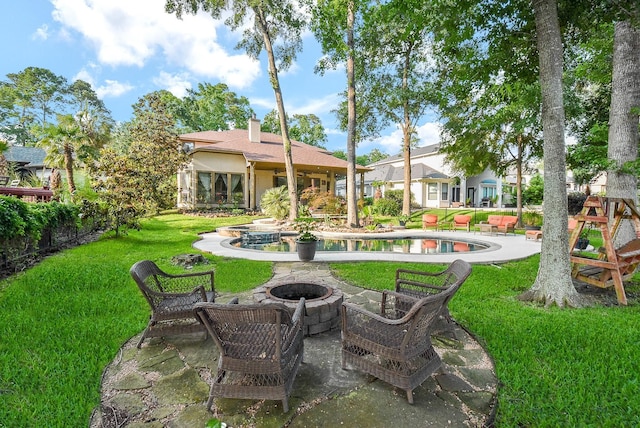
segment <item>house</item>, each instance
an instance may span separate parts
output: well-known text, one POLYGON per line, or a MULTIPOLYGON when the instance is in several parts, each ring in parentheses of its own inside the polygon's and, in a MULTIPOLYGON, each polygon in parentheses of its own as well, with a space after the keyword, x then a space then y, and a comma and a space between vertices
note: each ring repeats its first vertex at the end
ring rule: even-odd
POLYGON ((22 180, 26 180, 30 177, 36 177, 41 180, 49 178, 52 169, 45 164, 46 151, 40 148, 19 146, 11 145, 4 154, 5 157, 10 166, 20 178, 22 180))
MULTIPOLYGON (((464 205, 479 206, 488 205, 491 198, 498 196, 497 204, 502 205, 503 180, 487 169, 479 175, 468 177, 461 177, 450 170, 446 163, 444 154, 440 153, 438 144, 412 149, 411 154, 411 191, 415 198, 416 203, 423 208, 434 207, 447 207, 464 205)), ((364 174, 363 182, 357 181, 357 185, 364 186, 364 195, 370 197, 374 195, 375 191, 378 187, 383 191, 404 188, 404 155, 400 153, 369 165, 373 170, 364 174)), ((337 194, 344 194, 344 181, 340 181, 337 185, 337 194)))
MULTIPOLYGON (((222 131, 207 131, 184 134, 179 136, 183 149, 190 155, 190 162, 184 169, 178 172, 178 208, 199 208, 217 206, 236 207, 254 209, 258 208, 262 194, 270 188, 286 185, 283 143, 280 135, 260 131, 260 121, 255 118, 250 118, 248 130, 239 129, 222 131)), ((323 149, 291 140, 293 164, 299 191, 311 187, 335 193, 336 179, 347 174, 347 162, 334 156, 329 152, 323 149)), ((370 169, 359 166, 356 171, 362 174, 370 169)))

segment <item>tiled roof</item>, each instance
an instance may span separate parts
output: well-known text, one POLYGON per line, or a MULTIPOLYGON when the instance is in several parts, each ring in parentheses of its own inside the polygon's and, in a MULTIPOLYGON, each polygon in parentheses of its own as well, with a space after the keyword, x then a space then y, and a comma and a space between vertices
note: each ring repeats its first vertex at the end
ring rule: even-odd
POLYGON ((7 161, 13 162, 32 167, 37 167, 44 166, 44 160, 46 155, 46 151, 40 148, 32 147, 14 146, 10 146, 4 155, 7 161))
MULTIPOLYGON (((439 149, 439 144, 432 144, 430 145, 421 147, 413 148, 411 150, 411 157, 414 158, 416 157, 434 153, 437 153, 439 149)), ((368 165, 371 166, 394 162, 403 159, 404 154, 402 152, 396 155, 390 156, 375 163, 368 165)))
MULTIPOLYGON (((222 131, 206 131, 180 135, 180 139, 184 142, 195 142, 195 151, 207 151, 243 153, 247 161, 254 162, 278 164, 284 164, 284 155, 281 136, 276 134, 261 132, 261 142, 250 142, 249 137, 249 131, 241 129, 222 131)), ((292 158, 296 167, 324 167, 338 169, 347 169, 347 162, 332 155, 329 151, 297 141, 292 140, 292 158)), ((366 171, 370 168, 358 166, 357 171, 366 171)))

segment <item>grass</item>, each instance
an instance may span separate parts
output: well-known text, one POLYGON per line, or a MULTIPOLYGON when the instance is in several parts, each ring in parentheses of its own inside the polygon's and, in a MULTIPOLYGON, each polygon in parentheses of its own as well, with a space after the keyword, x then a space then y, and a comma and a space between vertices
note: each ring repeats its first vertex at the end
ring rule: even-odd
MULTIPOLYGON (((166 215, 145 221, 141 231, 134 231, 119 239, 104 237, 98 241, 53 255, 27 271, 0 283, 0 427, 66 426, 86 426, 92 409, 100 403, 100 382, 103 369, 115 357, 120 346, 131 337, 141 332, 148 319, 150 309, 128 273, 131 264, 142 259, 153 259, 165 270, 175 273, 183 270, 170 264, 171 257, 178 254, 193 252, 191 245, 199 232, 211 230, 220 225, 246 223, 248 218, 221 219, 217 220, 177 215, 166 215)), ((271 263, 209 256, 212 263, 194 268, 201 270, 216 269, 216 289, 228 292, 250 289, 268 280, 271 275, 271 263)))
MULTIPOLYGON (((166 215, 144 221, 143 230, 119 239, 105 237, 99 241, 56 254, 25 272, 0 283, 0 426, 32 427, 86 426, 91 411, 100 402, 100 379, 104 367, 113 360, 122 344, 145 327, 150 310, 129 276, 129 267, 136 261, 147 258, 155 261, 165 270, 178 272, 182 269, 168 263, 172 255, 193 252, 191 245, 198 233, 226 224, 242 224, 248 218, 218 219, 166 215)), ((449 304, 455 318, 478 336, 495 360, 497 374, 501 382, 497 427, 597 426, 602 428, 640 425, 640 338, 636 326, 640 307, 632 297, 628 307, 598 307, 576 310, 545 309, 518 301, 516 296, 531 286, 536 276, 539 258, 533 257, 526 260, 497 266, 475 265, 471 276, 449 304)), ((269 279, 272 271, 270 263, 222 258, 208 255, 212 263, 197 269, 216 268, 216 288, 230 292, 249 290, 269 279)), ((391 288, 395 269, 399 267, 438 270, 444 266, 410 263, 359 262, 330 264, 334 273, 350 283, 377 290, 391 288)), ((627 287, 629 294, 639 293, 640 285, 627 287)))

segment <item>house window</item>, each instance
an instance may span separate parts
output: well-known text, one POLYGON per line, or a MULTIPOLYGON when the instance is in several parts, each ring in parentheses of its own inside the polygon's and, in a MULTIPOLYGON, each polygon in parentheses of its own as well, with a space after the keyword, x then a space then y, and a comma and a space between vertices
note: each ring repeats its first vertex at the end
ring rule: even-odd
POLYGON ((228 199, 228 174, 224 173, 215 173, 215 201, 219 204, 223 204, 227 203, 228 199))
POLYGON ((197 175, 198 179, 197 183, 196 198, 197 203, 204 204, 208 204, 212 203, 211 180, 211 173, 207 172, 198 172, 197 175))
POLYGON ((482 189, 482 197, 485 198, 490 198, 495 196, 496 192, 496 188, 494 187, 489 187, 483 186, 482 189))
POLYGON ((449 184, 447 183, 442 183, 441 186, 441 200, 445 201, 449 199, 449 194, 448 196, 449 188, 449 184))
POLYGON ((222 173, 198 172, 198 178, 196 199, 199 204, 221 204, 242 203, 244 200, 244 175, 240 174, 222 173))
POLYGON ((436 183, 429 183, 427 184, 428 188, 428 200, 437 200, 438 198, 438 184, 436 183))

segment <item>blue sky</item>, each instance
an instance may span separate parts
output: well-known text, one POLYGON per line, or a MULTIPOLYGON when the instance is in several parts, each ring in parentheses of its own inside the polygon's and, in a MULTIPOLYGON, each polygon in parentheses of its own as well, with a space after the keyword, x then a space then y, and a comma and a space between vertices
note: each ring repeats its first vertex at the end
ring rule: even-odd
MULTIPOLYGON (((16 73, 30 66, 45 68, 72 81, 80 78, 90 83, 117 121, 125 121, 131 118, 133 104, 142 96, 152 91, 167 89, 179 97, 199 83, 226 83, 237 95, 247 97, 259 119, 275 107, 274 95, 266 76, 266 58, 254 62, 240 50, 234 49, 239 36, 227 30, 222 22, 213 20, 208 14, 188 15, 181 20, 164 12, 164 0, 1 0, 0 31, 3 40, 0 46, 0 79, 5 80, 8 73, 16 73)), ((310 33, 304 37, 304 48, 291 68, 280 75, 287 114, 316 114, 322 121, 328 136, 327 149, 346 151, 346 135, 337 129, 337 122, 331 110, 336 108, 346 81, 344 70, 333 71, 324 75, 314 74, 314 67, 321 54, 319 46, 310 33)), ((397 154, 401 147, 401 133, 392 126, 380 139, 361 143, 357 150, 359 156, 377 148, 390 155, 397 154)), ((420 146, 436 143, 438 139, 437 124, 426 120, 419 127, 420 146)))

